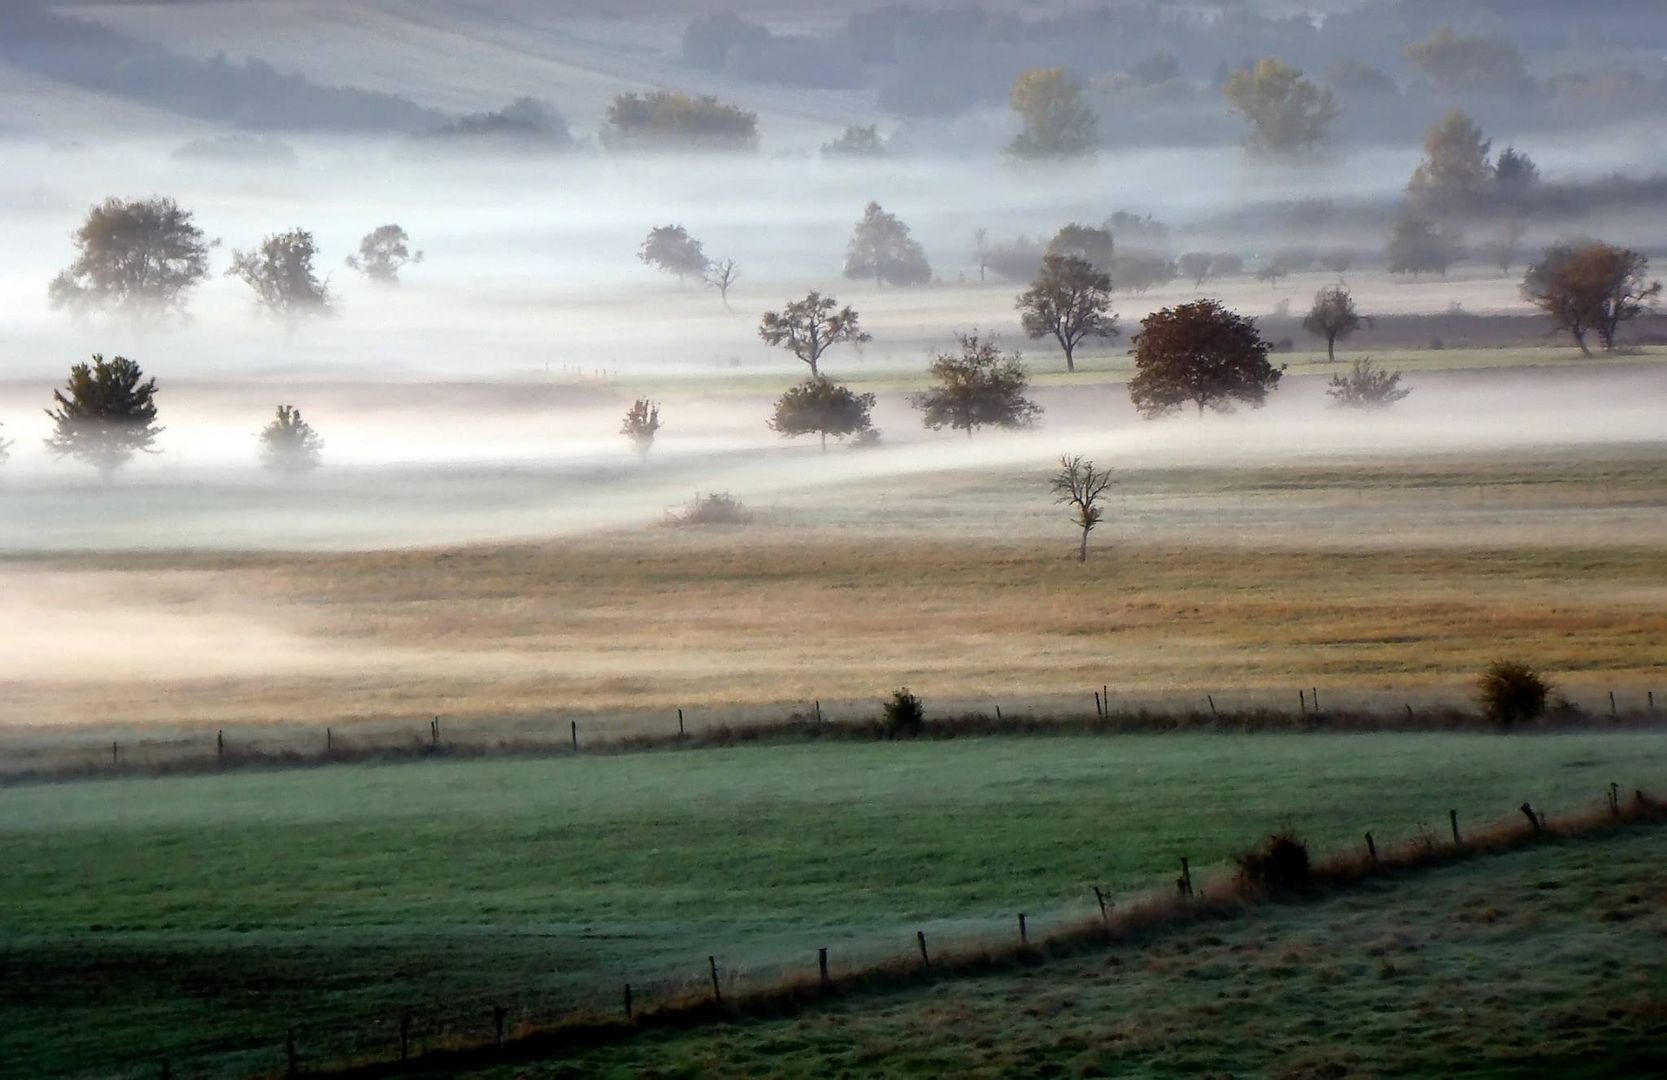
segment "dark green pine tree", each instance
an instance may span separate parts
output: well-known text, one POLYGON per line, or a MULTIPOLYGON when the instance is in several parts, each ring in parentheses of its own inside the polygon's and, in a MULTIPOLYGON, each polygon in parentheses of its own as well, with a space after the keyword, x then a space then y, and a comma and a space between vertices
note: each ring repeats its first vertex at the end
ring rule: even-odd
POLYGON ((154 453, 153 442, 163 429, 154 424, 157 416, 155 379, 146 377, 136 362, 120 357, 107 362, 102 355, 93 355, 92 362, 73 365, 65 390, 54 391, 55 408, 46 410, 55 427, 45 446, 59 458, 72 457, 96 468, 105 482, 137 452, 154 453))

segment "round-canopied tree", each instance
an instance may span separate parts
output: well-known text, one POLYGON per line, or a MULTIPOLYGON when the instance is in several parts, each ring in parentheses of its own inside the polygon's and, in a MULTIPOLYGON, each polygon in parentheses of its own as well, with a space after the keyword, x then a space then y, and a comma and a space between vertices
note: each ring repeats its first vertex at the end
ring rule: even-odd
POLYGON ((1011 90, 1010 104, 1024 126, 1009 147, 1009 153, 1016 157, 1030 159, 1051 159, 1081 157, 1092 154, 1098 142, 1098 117, 1084 101, 1081 80, 1063 68, 1029 70, 1019 76, 1011 90))
POLYGON ((1648 258, 1635 251, 1596 241, 1570 241, 1548 247, 1540 259, 1529 268, 1522 283, 1523 296, 1550 317, 1557 329, 1569 332, 1586 357, 1592 355, 1587 340, 1588 333, 1596 332, 1605 351, 1614 350, 1620 325, 1649 311, 1662 290, 1662 283, 1648 280, 1648 258))
POLYGON ((1042 411, 1025 396, 1029 378, 1020 354, 1003 351, 994 336, 982 337, 977 332, 957 335, 960 351, 939 353, 930 367, 936 386, 912 396, 912 405, 921 412, 923 425, 934 431, 947 427, 966 431, 969 438, 978 427, 1022 428, 1032 423, 1042 411))
POLYGON ((1110 277, 1084 260, 1071 255, 1049 254, 1043 258, 1042 266, 1034 282, 1016 301, 1024 330, 1031 339, 1055 338, 1064 353, 1068 372, 1074 372, 1075 349, 1089 337, 1110 338, 1118 333, 1115 317, 1110 309, 1112 283, 1110 277))
POLYGON ((1358 313, 1350 290, 1341 284, 1320 289, 1317 293, 1310 311, 1303 320, 1304 330, 1327 341, 1328 361, 1335 361, 1335 345, 1338 340, 1345 339, 1362 326, 1365 320, 1358 313))
POLYGON ((928 283, 931 278, 931 268, 921 245, 911 237, 909 228, 895 215, 886 211, 876 202, 869 202, 848 243, 844 272, 846 279, 873 278, 877 286, 888 284, 906 286, 928 283))
POLYGON ((313 234, 302 228, 266 237, 259 248, 249 252, 235 251, 227 276, 244 281, 255 293, 259 307, 282 322, 287 337, 291 337, 302 320, 324 316, 331 312, 333 299, 326 282, 318 277, 314 264, 318 249, 313 234))
POLYGON ((658 405, 648 399, 636 399, 624 417, 620 433, 630 441, 642 460, 646 461, 651 451, 657 433, 662 427, 658 405))
POLYGON ((193 222, 193 215, 170 198, 158 197, 130 202, 112 198, 91 209, 82 225, 73 235, 78 255, 72 265, 54 278, 48 289, 52 306, 80 313, 103 311, 140 322, 185 310, 191 293, 208 275, 208 253, 213 245, 193 222))
POLYGON ((119 356, 107 362, 102 355, 94 355, 91 362, 73 365, 65 388, 54 392, 55 406, 46 412, 55 426, 45 445, 57 458, 72 457, 96 468, 105 482, 137 452, 154 453, 153 442, 163 429, 155 425, 157 415, 155 378, 146 378, 138 363, 119 356))
POLYGON ((680 283, 690 278, 704 278, 710 265, 700 241, 691 237, 682 225, 666 225, 652 229, 640 247, 638 259, 645 264, 677 277, 680 283))
POLYGON ((406 266, 424 262, 424 252, 410 250, 410 238, 404 229, 396 223, 376 228, 361 240, 358 253, 347 258, 346 266, 363 274, 375 284, 388 286, 398 285, 400 271, 406 266))
POLYGON ((1330 93, 1303 76, 1302 72, 1277 59, 1265 57, 1250 69, 1233 72, 1222 87, 1228 102, 1243 115, 1252 128, 1245 144, 1251 152, 1273 156, 1292 156, 1313 151, 1329 139, 1329 126, 1340 113, 1330 93))
POLYGON ((807 434, 819 434, 824 452, 829 435, 839 438, 872 430, 870 414, 876 400, 873 393, 857 394, 847 387, 824 378, 814 377, 790 388, 778 400, 767 426, 787 438, 807 434))
POLYGON ((1141 331, 1134 337, 1136 374, 1129 386, 1130 399, 1148 419, 1164 415, 1192 402, 1200 415, 1205 409, 1230 412, 1236 402, 1259 408, 1280 380, 1283 371, 1268 362, 1269 347, 1252 318, 1239 315, 1210 298, 1157 311, 1143 319, 1141 331))
POLYGON ((821 378, 820 361, 827 348, 840 343, 862 344, 872 339, 861 329, 858 312, 848 306, 836 310, 837 300, 812 290, 801 300, 789 303, 781 312, 769 311, 762 316, 759 332, 761 339, 770 345, 785 348, 808 366, 813 379, 821 378))
POLYGON ((273 420, 258 434, 263 467, 272 471, 287 474, 298 474, 312 471, 320 465, 323 440, 305 420, 297 407, 289 405, 278 405, 273 420))

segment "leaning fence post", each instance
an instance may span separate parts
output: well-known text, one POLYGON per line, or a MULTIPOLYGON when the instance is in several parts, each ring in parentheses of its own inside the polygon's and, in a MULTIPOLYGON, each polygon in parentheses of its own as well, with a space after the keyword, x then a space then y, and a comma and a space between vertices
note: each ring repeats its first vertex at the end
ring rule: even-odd
POLYGON ((682 708, 678 708, 677 712, 678 716, 679 732, 679 739, 686 738, 686 733, 684 721, 684 712, 682 708))
POLYGON ((1618 788, 1618 783, 1613 782, 1609 785, 1608 798, 1612 817, 1618 818, 1620 815, 1618 788))
POLYGON ((1364 837, 1370 864, 1375 869, 1379 864, 1378 854, 1372 834, 1368 831, 1364 837))
POLYGON ((1543 818, 1536 814, 1529 802, 1524 802, 1520 808, 1521 812, 1528 818, 1536 834, 1543 832, 1543 818))
POLYGON ((505 1040, 505 1024, 508 1010, 502 1006, 495 1006, 493 1010, 495 1033, 495 1044, 497 1049, 502 1050, 505 1040))
POLYGON ((625 1016, 628 1022, 634 1020, 632 989, 630 983, 625 983, 623 993, 623 1004, 625 1016))
POLYGON ((925 934, 923 930, 917 930, 917 944, 921 956, 923 967, 929 967, 930 965, 925 934))
POLYGON ((828 961, 828 951, 826 947, 819 947, 818 953, 819 983, 825 989, 830 986, 830 979, 828 961))
POLYGON ((1219 715, 1213 700, 1213 695, 1207 694, 1207 701, 1213 718, 1219 715))
POLYGON ((1102 891, 1098 885, 1094 885, 1093 890, 1098 904, 1102 922, 1106 922, 1108 917, 1107 912, 1107 905, 1102 891))
POLYGON ((1028 934, 1025 913, 1021 912, 1017 916, 1018 920, 1019 934, 1022 947, 1028 944, 1028 934))
POLYGON ((815 713, 818 724, 823 723, 823 714, 820 705, 819 699, 814 699, 814 705, 815 713))
POLYGON ((722 1001, 718 970, 714 956, 709 956, 709 968, 714 1004, 721 1005, 722 1001))
POLYGON ((1097 717, 1103 718, 1105 714, 1101 698, 1099 692, 1095 690, 1094 697, 1097 717))
POLYGON ((1450 809, 1449 814, 1452 839, 1455 846, 1461 845, 1461 838, 1457 820, 1456 809, 1450 809))
POLYGON ((1181 875, 1177 881, 1178 892, 1185 897, 1191 898, 1194 894, 1188 857, 1182 856, 1180 860, 1181 868, 1181 875))
POLYGON ((998 703, 995 707, 995 716, 998 723, 1002 723, 1002 715, 1000 706, 998 703))

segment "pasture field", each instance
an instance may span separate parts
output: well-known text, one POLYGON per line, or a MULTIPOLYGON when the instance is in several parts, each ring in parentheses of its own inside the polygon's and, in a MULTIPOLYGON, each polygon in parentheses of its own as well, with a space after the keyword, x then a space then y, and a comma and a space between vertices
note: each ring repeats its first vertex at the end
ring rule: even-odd
POLYGON ((1316 902, 1259 909, 1245 919, 1105 954, 1089 955, 1015 973, 946 982, 885 997, 858 994, 790 1019, 650 1035, 569 1059, 482 1071, 481 1079, 859 1076, 1076 1077, 1431 1077, 1512 1078, 1645 1076, 1667 1072, 1667 912, 1661 831, 1652 828, 1603 841, 1563 843, 1494 856, 1316 902))
POLYGON ((1595 805, 1609 784, 1659 790, 1667 770, 1667 734, 1651 732, 1543 735, 1211 735, 971 739, 948 742, 773 746, 536 761, 458 762, 21 787, 0 794, 0 1075, 153 1075, 162 1055, 183 1075, 240 1075, 281 1067, 284 1032, 293 1026, 304 1060, 391 1052, 400 1011, 412 1011, 419 1045, 445 1036, 443 1020, 480 1026, 500 1004, 515 1023, 579 1006, 615 1009, 622 982, 636 983, 644 1006, 672 985, 701 980, 709 953, 739 987, 813 966, 816 947, 829 946, 835 968, 908 951, 916 928, 945 943, 1010 936, 1014 911, 1028 912, 1037 933, 1091 909, 1093 884, 1116 894, 1163 885, 1184 853, 1206 877, 1260 834, 1289 821, 1322 849, 1356 844, 1367 828, 1390 841, 1445 824, 1449 808, 1466 824, 1502 819, 1526 798, 1553 816, 1595 805))

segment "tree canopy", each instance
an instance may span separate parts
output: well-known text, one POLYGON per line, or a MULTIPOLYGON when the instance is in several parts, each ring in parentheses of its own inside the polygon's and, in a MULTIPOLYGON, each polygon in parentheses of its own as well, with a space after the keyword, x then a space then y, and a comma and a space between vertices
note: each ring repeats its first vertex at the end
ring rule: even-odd
POLYGON ((801 300, 790 303, 780 312, 768 311, 761 317, 760 338, 770 345, 785 348, 808 366, 813 378, 821 377, 820 360, 827 349, 836 344, 845 343, 862 344, 872 339, 861 329, 858 312, 848 306, 836 310, 837 301, 812 290, 801 300))
POLYGON ((1269 347, 1251 318, 1239 315, 1209 298, 1158 311, 1144 318, 1141 330, 1134 338, 1136 375, 1128 386, 1132 402, 1149 418, 1163 415, 1191 402, 1200 414, 1207 408, 1229 412, 1236 402, 1259 408, 1282 377, 1282 369, 1273 367, 1268 358, 1269 347))
POLYGON ((790 388, 778 400, 767 426, 785 437, 795 437, 806 434, 818 434, 825 452, 828 436, 839 438, 872 430, 870 412, 877 401, 873 393, 856 394, 847 387, 824 378, 813 377, 790 388))
POLYGON ((1605 351, 1614 350, 1620 325, 1647 312, 1662 292, 1662 283, 1648 281, 1648 258, 1635 251, 1595 241, 1570 241, 1547 248, 1540 259, 1527 270, 1521 287, 1524 297, 1548 315, 1559 330, 1569 332, 1585 355, 1591 355, 1586 335, 1596 332, 1605 351))
POLYGON ((1407 185, 1408 194, 1421 205, 1437 209, 1456 209, 1477 205, 1493 191, 1496 172, 1489 158, 1491 143, 1472 119, 1460 110, 1450 111, 1428 131, 1424 144, 1424 157, 1414 171, 1407 185))
POLYGON ((102 355, 93 355, 91 363, 73 364, 65 389, 54 391, 54 407, 47 411, 54 428, 45 445, 57 458, 72 457, 94 467, 106 481, 137 452, 152 453, 154 441, 163 429, 157 426, 156 379, 146 378, 138 363, 119 356, 107 362, 102 355))
POLYGON ((1028 386, 1028 373, 1019 354, 1004 351, 994 336, 981 336, 976 332, 956 335, 960 351, 938 353, 929 368, 937 385, 912 396, 911 403, 921 412, 923 425, 935 431, 945 427, 966 431, 969 437, 980 427, 1020 428, 1030 425, 1042 410, 1024 396, 1028 386))
POLYGON ((639 260, 644 264, 675 276, 681 281, 691 278, 704 278, 710 265, 701 242, 691 237, 683 225, 667 225, 652 228, 639 249, 639 260))
POLYGON ((1062 227, 1049 242, 1046 248, 1046 254, 1063 255, 1075 257, 1102 271, 1110 272, 1115 252, 1115 243, 1112 233, 1106 228, 1071 223, 1062 227))
POLYGON ((274 417, 261 432, 259 438, 263 466, 271 471, 288 474, 297 474, 312 471, 320 465, 323 440, 303 417, 299 409, 295 406, 279 404, 276 409, 274 417))
POLYGON ((1243 115, 1251 127, 1245 146, 1253 152, 1275 156, 1287 156, 1310 152, 1328 140, 1330 126, 1341 113, 1330 93, 1303 76, 1301 71, 1277 59, 1265 57, 1251 69, 1232 72, 1223 87, 1228 102, 1243 115))
POLYGON ((618 95, 609 107, 601 136, 604 145, 610 149, 667 149, 690 148, 733 150, 753 150, 758 142, 757 114, 725 103, 710 95, 695 96, 676 91, 655 91, 646 93, 631 92, 618 95))
POLYGON ((1316 293, 1312 307, 1303 320, 1303 326, 1306 331, 1326 341, 1329 361, 1335 361, 1335 343, 1352 335, 1364 322, 1357 310, 1350 290, 1342 284, 1323 288, 1316 293))
POLYGON ((1110 309, 1112 283, 1110 277, 1083 260, 1069 255, 1050 254, 1044 256, 1041 268, 1034 282, 1016 301, 1024 330, 1031 339, 1055 338, 1064 353, 1068 371, 1074 372, 1074 355, 1077 347, 1089 337, 1112 338, 1118 333, 1115 316, 1110 309))
POLYGON ((658 404, 645 398, 635 400, 625 415, 620 431, 631 443, 641 458, 646 461, 652 448, 657 432, 662 428, 658 404))
POLYGON ((332 306, 332 297, 326 283, 319 278, 314 266, 318 249, 312 233, 302 228, 266 237, 259 248, 249 252, 235 251, 227 276, 243 280, 254 292, 260 307, 283 323, 290 334, 302 319, 329 314, 332 306))
POLYGON ((363 274, 373 282, 382 285, 398 285, 400 271, 406 266, 424 262, 424 252, 410 250, 410 237, 398 223, 379 227, 361 239, 358 253, 345 259, 348 267, 363 274))
POLYGON ((1098 141, 1098 120, 1093 110, 1084 102, 1081 80, 1063 68, 1029 70, 1020 75, 1012 88, 1010 104, 1024 126, 1010 145, 1009 152, 1017 157, 1031 159, 1082 157, 1093 153, 1098 141))
POLYGON ((846 279, 874 278, 876 285, 888 283, 900 286, 923 284, 931 280, 931 269, 921 244, 911 238, 909 228, 895 215, 886 211, 876 202, 869 202, 848 243, 844 272, 846 279))
POLYGON ((1430 216, 1414 210, 1407 210, 1402 213, 1392 225, 1385 252, 1387 269, 1392 273, 1419 275, 1432 272, 1444 275, 1459 255, 1460 240, 1455 230, 1440 227, 1430 216))
POLYGON ((48 289, 53 307, 79 312, 104 311, 139 321, 184 311, 192 292, 208 275, 208 252, 213 245, 194 223, 193 215, 170 198, 158 197, 130 202, 112 197, 94 208, 72 236, 78 253, 72 265, 54 278, 48 289))

